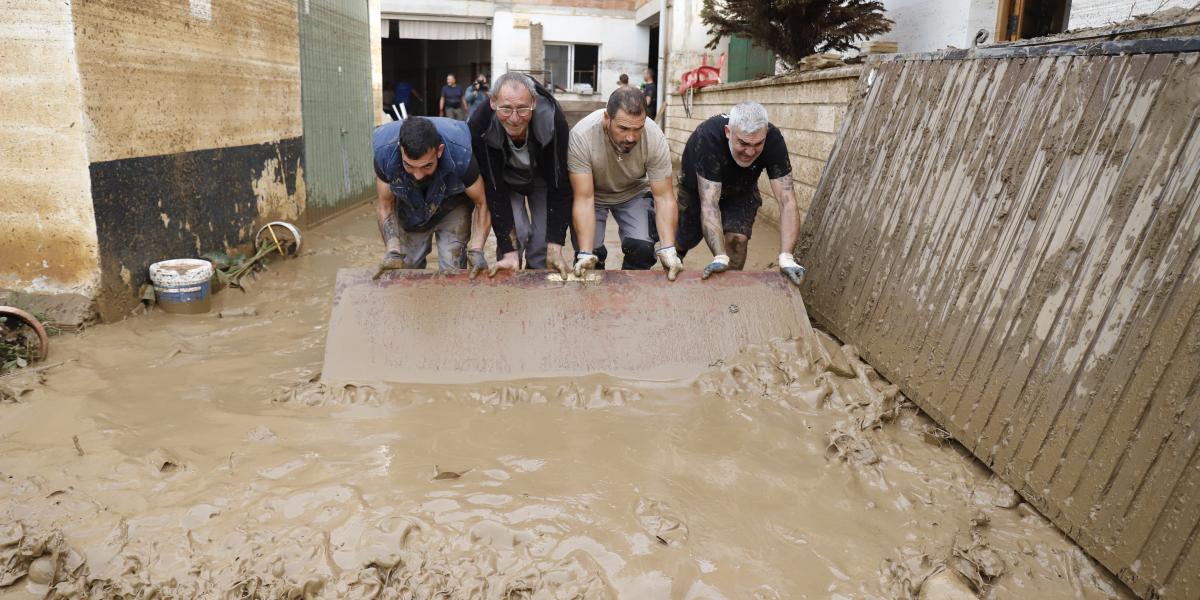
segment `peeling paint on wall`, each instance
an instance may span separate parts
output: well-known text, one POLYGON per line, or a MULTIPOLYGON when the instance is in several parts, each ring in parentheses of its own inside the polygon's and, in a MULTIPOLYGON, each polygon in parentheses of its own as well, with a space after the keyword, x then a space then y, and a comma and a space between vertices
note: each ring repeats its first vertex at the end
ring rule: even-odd
POLYGON ((0 107, 0 193, 0 303, 17 303, 66 323, 77 323, 88 318, 99 282, 98 249, 90 195, 80 84, 72 31, 70 5, 40 0, 8 0, 0 14, 0 107))

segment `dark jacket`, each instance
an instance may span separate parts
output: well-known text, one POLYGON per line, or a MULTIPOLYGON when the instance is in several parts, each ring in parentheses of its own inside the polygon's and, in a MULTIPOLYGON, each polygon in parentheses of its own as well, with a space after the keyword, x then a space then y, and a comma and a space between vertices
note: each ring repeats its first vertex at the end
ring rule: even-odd
MULTIPOLYGON (((564 112, 551 94, 540 85, 535 88, 539 97, 531 120, 527 143, 536 162, 535 169, 547 186, 547 242, 565 245, 567 227, 570 220, 573 195, 567 173, 567 156, 569 140, 569 129, 564 112)), ((497 241, 497 258, 516 249, 516 243, 509 185, 504 180, 503 173, 506 163, 505 149, 507 134, 496 118, 490 102, 484 101, 479 104, 468 120, 472 141, 472 149, 485 184, 485 192, 497 241)))

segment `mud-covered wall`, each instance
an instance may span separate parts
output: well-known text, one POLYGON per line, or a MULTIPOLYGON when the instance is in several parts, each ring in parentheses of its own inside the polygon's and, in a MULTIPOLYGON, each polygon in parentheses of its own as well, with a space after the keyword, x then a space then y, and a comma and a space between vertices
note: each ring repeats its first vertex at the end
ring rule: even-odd
POLYGON ((98 308, 105 319, 120 318, 133 305, 149 264, 159 259, 190 256, 247 242, 254 233, 254 225, 271 218, 298 219, 304 210, 303 156, 297 4, 294 0, 239 2, 232 0, 147 1, 93 0, 72 3, 86 118, 86 132, 102 273, 102 287, 98 308))
POLYGON ((1200 598, 1200 167, 1200 39, 1179 39, 984 49, 878 59, 869 63, 804 227, 797 258, 810 269, 804 292, 810 312, 842 339, 854 345, 972 452, 1143 597, 1200 598))
POLYGON ((91 200, 81 94, 69 4, 39 0, 8 0, 0 12, 0 114, 0 304, 18 304, 46 314, 59 322, 76 323, 87 317, 99 280, 97 237, 91 200))
MULTIPOLYGON (((681 96, 671 89, 665 129, 675 164, 679 162, 688 138, 697 126, 709 117, 727 112, 736 104, 745 100, 756 100, 766 108, 770 122, 780 129, 784 136, 792 162, 794 187, 801 215, 806 213, 846 113, 847 107, 856 89, 860 68, 851 66, 702 88, 694 94, 690 117, 684 112, 681 96)), ((778 222, 778 206, 771 193, 767 177, 761 176, 758 184, 765 199, 760 214, 773 222, 778 222)))

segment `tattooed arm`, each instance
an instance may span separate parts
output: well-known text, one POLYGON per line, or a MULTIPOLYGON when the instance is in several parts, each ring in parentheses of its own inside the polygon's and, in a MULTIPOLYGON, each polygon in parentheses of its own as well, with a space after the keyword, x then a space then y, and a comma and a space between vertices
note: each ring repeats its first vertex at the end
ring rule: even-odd
POLYGON ((722 183, 711 181, 697 175, 700 203, 702 232, 709 248, 714 256, 725 255, 724 235, 719 204, 721 193, 722 183))
POLYGON ((790 173, 769 181, 771 190, 779 204, 781 239, 781 253, 792 253, 798 240, 801 224, 794 192, 792 177, 790 173))
POLYGON ((401 253, 400 229, 398 217, 395 210, 395 198, 388 184, 378 178, 376 183, 378 196, 377 209, 378 224, 382 240, 388 253, 401 253))
POLYGON ((778 261, 780 271, 796 286, 802 285, 806 269, 794 260, 793 252, 798 239, 800 227, 800 219, 793 186, 791 173, 770 180, 771 189, 779 203, 781 236, 781 249, 778 261))

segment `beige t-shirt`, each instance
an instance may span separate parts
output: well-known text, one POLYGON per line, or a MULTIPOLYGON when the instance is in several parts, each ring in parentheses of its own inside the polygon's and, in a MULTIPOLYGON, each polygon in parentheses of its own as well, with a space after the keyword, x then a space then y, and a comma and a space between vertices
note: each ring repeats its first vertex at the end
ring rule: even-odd
POLYGON ((671 175, 671 158, 666 138, 659 126, 651 119, 646 120, 641 140, 630 153, 617 160, 618 154, 603 128, 604 109, 599 109, 579 121, 571 130, 568 159, 569 173, 593 175, 595 202, 597 206, 613 206, 644 194, 648 191, 650 181, 669 179, 671 175))

